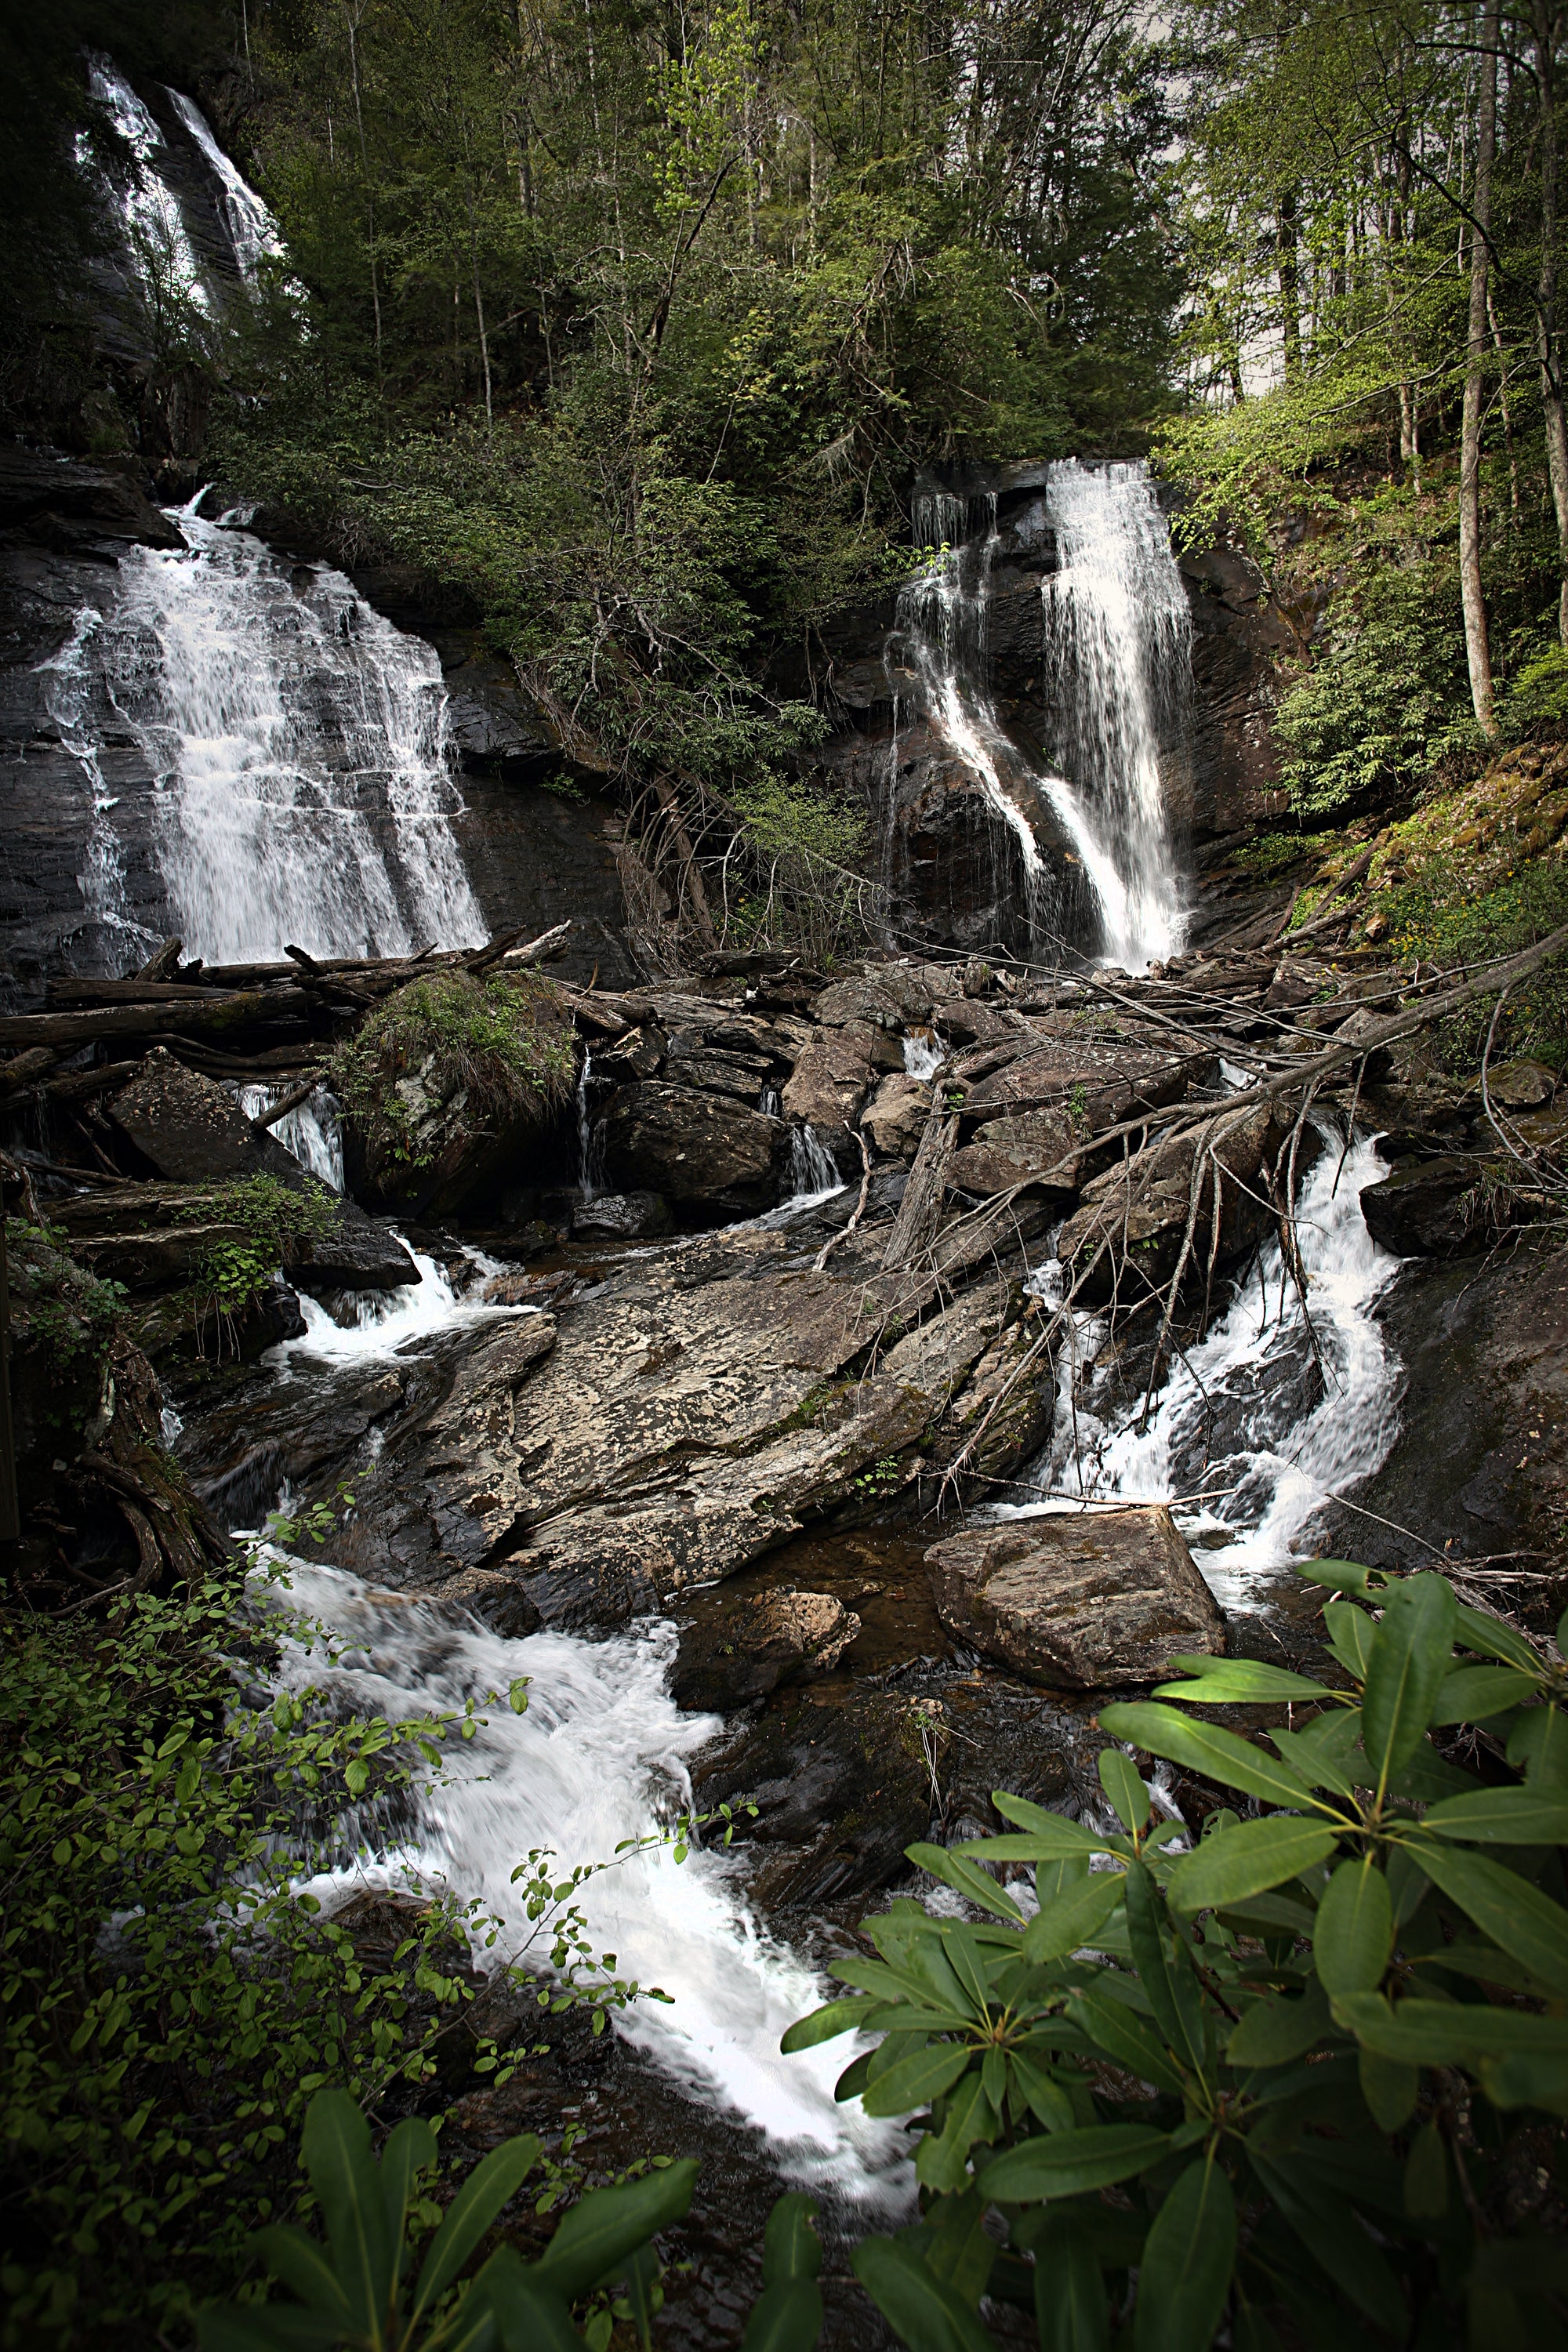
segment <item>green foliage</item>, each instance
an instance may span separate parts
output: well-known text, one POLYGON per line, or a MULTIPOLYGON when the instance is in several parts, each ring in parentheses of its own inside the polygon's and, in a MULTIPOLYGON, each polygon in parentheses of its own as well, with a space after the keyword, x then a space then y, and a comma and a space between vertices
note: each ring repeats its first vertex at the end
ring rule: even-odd
POLYGON ((206 1193, 185 1212, 189 1216, 242 1227, 244 1238, 215 1244, 194 1271, 193 1286, 200 1312, 215 1309, 222 1317, 238 1315, 270 1285, 291 1244, 325 1237, 337 1227, 342 1205, 328 1186, 309 1176, 298 1186, 268 1174, 237 1179, 206 1193))
POLYGON ((1521 1632, 1463 1603, 1440 1574, 1389 1580, 1350 1562, 1316 1561, 1300 1573, 1335 1594, 1324 1609, 1332 1682, 1247 1661, 1191 1656, 1149 1702, 1103 1706, 1104 1731, 1261 1809, 1249 1820, 1222 1803, 1194 1844, 1180 1823, 1152 1817, 1149 1791, 1127 1752, 1107 1748, 1100 1778, 1120 1825, 1101 1831, 998 1791, 994 1802, 1016 1832, 909 1854, 965 1902, 970 1917, 936 1916, 905 1897, 865 1927, 876 1955, 834 1964, 850 1991, 789 2030, 786 2052, 856 2031, 876 2038, 841 2075, 837 2095, 884 2116, 917 2109, 920 2219, 852 2256, 860 2280, 910 2352, 984 2352, 996 2341, 979 2313, 983 2294, 1034 2315, 1042 2352, 1128 2341, 1145 2352, 1308 2340, 1451 2346, 1555 2341, 1568 2253, 1521 2219, 1514 2183, 1568 2107, 1568 1911, 1558 1847, 1568 1838, 1568 1671, 1521 1632), (1251 1738, 1207 1721, 1209 1708, 1289 1705, 1290 1725, 1251 1738), (1468 1726, 1479 1779, 1443 1754, 1433 1730, 1468 1726), (1006 1878, 1032 1865, 1034 1902, 1006 1878))
POLYGON ((19 1349, 34 1349, 55 1379, 68 1378, 102 1361, 122 1314, 127 1293, 121 1283, 100 1280, 80 1266, 69 1255, 67 1237, 58 1229, 7 1217, 5 1230, 13 1342, 19 1349))
POLYGON ((1456 584, 1429 566, 1409 572, 1389 568, 1369 572, 1331 607, 1322 649, 1311 668, 1279 705, 1275 733, 1289 754, 1280 775, 1301 815, 1320 815, 1382 791, 1407 789, 1425 774, 1443 751, 1475 740, 1468 713, 1456 584))
MULTIPOLYGON (((418 2179, 437 2162, 436 2137, 423 2119, 410 2118, 393 2130, 376 2161, 369 2125, 346 2092, 321 2091, 305 2116, 300 2152, 327 2231, 324 2242, 287 2224, 263 2230, 253 2242, 271 2277, 290 2291, 291 2302, 211 2306, 201 2315, 196 2334, 204 2352, 283 2352, 283 2347, 348 2345, 362 2352, 560 2352, 586 2344, 590 2352, 605 2352, 616 2318, 634 2323, 645 2352, 663 2298, 655 2238, 687 2215, 699 2168, 691 2158, 584 2195, 563 2219, 542 2257, 529 2263, 502 2244, 470 2279, 461 2275, 542 2154, 532 2135, 506 2140, 474 2169, 449 2205, 414 2278, 406 2238, 416 2211, 418 2179), (582 2333, 573 2324, 572 2307, 595 2297, 582 2333), (605 2303, 605 2289, 625 2293, 605 2303)), ((746 2327, 745 2352, 812 2352, 822 2321, 815 2200, 795 2192, 775 2202, 763 2238, 763 2290, 746 2327)))
MULTIPOLYGON (((3 2272, 6 2346, 98 2344, 173 2328, 233 2270, 247 2227, 288 2212, 295 2193, 289 2141, 309 2098, 328 2084, 383 2115, 429 2103, 460 2052, 479 2073, 504 2082, 519 2053, 474 2034, 466 2020, 479 1982, 468 1956, 475 1948, 544 2009, 585 2005, 596 2019, 640 1994, 592 1949, 576 1897, 592 1864, 563 1873, 542 1852, 517 1865, 524 1927, 510 1943, 478 1906, 435 1899, 411 1885, 404 1934, 389 1962, 374 1966, 300 1885, 357 1848, 355 1826, 441 1771, 444 1753, 484 1721, 475 1711, 398 1720, 348 1716, 309 1686, 285 1689, 268 1705, 255 1687, 273 1668, 279 1617, 263 1607, 279 1570, 254 1572, 249 1596, 220 1579, 169 1599, 138 1595, 105 1625, 11 1614, 0 1621, 5 1667, 0 1681, 0 2009, 5 2092, 0 2127, 10 2229, 3 2272)), ((287 1639, 320 1646, 327 1637, 289 1615, 287 1639)), ((274 1531, 289 1540, 321 1531, 296 1524, 274 1531)))
POLYGON ((423 1168, 437 1160, 458 1118, 471 1128, 524 1120, 540 1127, 571 1096, 575 1050, 559 997, 549 982, 530 972, 489 972, 479 977, 450 970, 409 983, 386 999, 335 1053, 331 1078, 348 1116, 363 1134, 373 1157, 423 1168))

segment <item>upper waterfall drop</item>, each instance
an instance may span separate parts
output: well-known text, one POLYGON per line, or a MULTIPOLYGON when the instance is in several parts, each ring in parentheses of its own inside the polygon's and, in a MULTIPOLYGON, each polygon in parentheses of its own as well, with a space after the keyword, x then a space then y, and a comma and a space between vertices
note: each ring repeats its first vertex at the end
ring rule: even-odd
MULTIPOLYGON (((1090 465, 1067 459, 1033 476, 1043 493, 1020 518, 1000 523, 998 492, 922 491, 913 502, 913 540, 926 560, 900 592, 885 661, 911 677, 929 725, 978 786, 1015 867, 995 884, 997 903, 1020 915, 1029 954, 1040 957, 1086 950, 1103 962, 1139 971, 1179 947, 1184 923, 1181 887, 1166 805, 1163 757, 1181 731, 1190 680, 1190 625, 1186 600, 1154 488, 1142 463, 1090 465), (1036 741, 1014 732, 999 709, 993 683, 992 605, 1019 603, 1016 558, 1036 569, 1048 548, 1057 559, 1041 585, 1039 677, 1028 698, 1039 708, 1036 741)), ((894 685, 886 845, 889 888, 905 689, 894 685)))

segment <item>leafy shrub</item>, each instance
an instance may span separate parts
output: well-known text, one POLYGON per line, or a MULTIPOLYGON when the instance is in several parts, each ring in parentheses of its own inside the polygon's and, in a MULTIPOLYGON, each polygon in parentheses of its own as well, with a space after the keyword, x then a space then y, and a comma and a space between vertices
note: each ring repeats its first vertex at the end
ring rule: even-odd
MULTIPOLYGON (((386 2112, 428 2101, 444 2042, 459 2030, 473 2042, 476 2071, 504 2076, 511 2057, 471 2034, 469 1938, 497 1940, 477 1906, 421 1900, 390 1965, 375 1969, 297 1884, 342 1860, 358 1808, 429 1780, 450 1740, 473 1735, 475 1712, 399 1720, 346 1717, 308 1691, 268 1701, 256 1688, 273 1655, 268 1622, 230 1579, 216 1578, 173 1599, 141 1594, 108 1622, 0 1615, 0 2073, 5 2250, 0 2263, 7 2347, 166 2341, 198 2295, 231 2275, 247 2229, 293 2200, 292 2130, 314 2091, 331 2083, 386 2112)), ((504 1955, 531 1999, 591 2006, 597 2016, 637 1993, 591 1954, 574 1895, 587 1868, 564 1874, 538 1853, 518 1864, 526 1936, 555 1970, 551 1981, 520 1974, 521 1949, 504 1955)), ((291 1638, 321 1639, 290 1617, 291 1638)))
POLYGON ((1387 566, 1335 600, 1330 613, 1325 653, 1279 705, 1274 730, 1290 755, 1280 771, 1298 813, 1325 814, 1369 793, 1413 786, 1444 748, 1469 737, 1464 702, 1463 648, 1454 584, 1427 566, 1407 572, 1387 566))
POLYGON ((240 1179, 203 1193, 188 1211, 192 1217, 241 1226, 244 1239, 218 1244, 207 1253, 195 1273, 193 1286, 199 1310, 215 1309, 222 1316, 238 1315, 269 1286, 292 1244, 323 1237, 336 1228, 342 1204, 325 1185, 310 1177, 298 1188, 273 1176, 264 1174, 240 1179))
POLYGON ((333 1083, 349 1118, 360 1130, 372 1162, 428 1167, 440 1154, 453 1120, 461 1117, 470 1128, 525 1121, 540 1127, 570 1097, 574 1076, 574 1047, 562 1001, 550 983, 533 973, 489 972, 481 977, 446 970, 409 983, 384 1001, 333 1056, 333 1083))
MULTIPOLYGON (((436 2137, 423 2119, 408 2118, 391 2134, 377 2165, 366 2120, 346 2092, 318 2093, 306 2116, 301 2152, 328 2231, 325 2243, 289 2225, 273 2225, 254 2241, 269 2272, 298 2297, 289 2304, 226 2305, 204 2312, 197 2330, 203 2352, 280 2352, 286 2347, 352 2345, 357 2352, 560 2352, 586 2343, 592 2352, 605 2352, 616 2317, 633 2321, 645 2348, 662 2297, 655 2234, 686 2216, 700 2166, 690 2159, 585 2194, 563 2219, 542 2257, 530 2263, 503 2244, 468 2282, 460 2274, 542 2153, 532 2135, 510 2138, 477 2166, 447 2209, 414 2282, 405 2240, 415 2213, 418 2177, 437 2161, 436 2137), (597 2299, 582 2335, 572 2325, 571 2305, 623 2283, 625 2298, 597 2299)), ((763 2288, 746 2333, 747 2352, 812 2352, 822 2321, 814 2200, 796 2192, 776 2200, 764 2234, 763 2288)))
POLYGON ((7 1217, 5 1233, 13 1339, 19 1349, 36 1350, 49 1372, 57 1379, 79 1373, 102 1360, 121 1315, 127 1294, 123 1284, 96 1278, 70 1256, 67 1238, 58 1228, 7 1217))
POLYGON ((837 2085, 878 2116, 918 2110, 921 2218, 899 2235, 868 2239, 851 2258, 861 2282, 912 2352, 986 2352, 983 2294, 1034 2312, 1043 2352, 1107 2346, 1112 2326, 1142 2352, 1418 2342, 1424 2347, 1561 2342, 1568 2251, 1541 2191, 1568 2102, 1568 1913, 1558 1847, 1568 1836, 1568 1673, 1511 1626, 1461 1603, 1440 1574, 1389 1580, 1353 1564, 1322 1560, 1300 1572, 1336 1592, 1324 1610, 1335 1684, 1248 1662, 1191 1657, 1150 1702, 1103 1707, 1105 1731, 1236 1793, 1250 1817, 1219 1806, 1193 1845, 1180 1823, 1152 1821, 1150 1793, 1127 1753, 1108 1748, 1099 1769, 1119 1826, 1100 1832, 999 1791, 994 1802, 1017 1833, 909 1853, 985 1917, 978 1926, 900 1898, 868 1927, 879 1957, 835 1964, 852 1992, 790 2029, 786 2051, 857 2029, 879 2037, 837 2085), (1260 1703, 1290 1713, 1263 1746, 1188 1711, 1260 1703), (1440 1753, 1433 1731, 1461 1727, 1479 1778, 1440 1753), (991 1874, 1033 1864, 1036 1909, 991 1874))

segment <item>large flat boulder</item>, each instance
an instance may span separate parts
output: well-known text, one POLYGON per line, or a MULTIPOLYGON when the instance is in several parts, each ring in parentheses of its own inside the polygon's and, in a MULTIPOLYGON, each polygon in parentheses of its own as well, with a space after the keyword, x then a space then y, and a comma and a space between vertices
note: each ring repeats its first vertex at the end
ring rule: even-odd
POLYGON ((927 1084, 903 1072, 884 1076, 860 1118, 860 1126, 879 1155, 911 1160, 924 1132, 931 1108, 931 1090, 927 1084))
POLYGON ((947 1179, 952 1187, 984 1198, 1024 1185, 1036 1188, 1064 1204, 1076 1197, 1088 1163, 1083 1147, 1085 1139, 1065 1111, 1041 1109, 1015 1118, 988 1120, 951 1157, 947 1179))
POLYGON ((795 1591, 740 1594, 721 1591, 683 1630, 670 1683, 671 1694, 683 1709, 729 1714, 738 1706, 754 1704, 804 1671, 830 1671, 860 1631, 861 1618, 828 1593, 795 1591))
POLYGON ((1485 1245, 1490 1234, 1484 1206, 1483 1163, 1468 1157, 1441 1156, 1410 1161, 1360 1192, 1361 1208, 1368 1229, 1378 1244, 1400 1256, 1447 1255, 1485 1245))
POLYGON ((825 1132, 853 1128, 882 1070, 902 1072, 902 1049, 885 1029, 861 1021, 847 1021, 837 1026, 816 1031, 805 1045, 783 1091, 784 1115, 825 1132))
POLYGON ((608 1173, 624 1192, 653 1192, 678 1202, 712 1202, 742 1207, 768 1205, 777 1195, 779 1172, 787 1133, 784 1122, 725 1096, 659 1081, 625 1087, 612 1098, 605 1114, 605 1163, 608 1173))
POLYGON ((1020 1675, 1051 1687, 1089 1689, 1154 1679, 1176 1652, 1224 1653, 1224 1620, 1167 1508, 1132 1506, 1116 1511, 1076 1513, 972 1528, 932 1547, 926 1556, 939 1614, 955 1635, 1020 1675))

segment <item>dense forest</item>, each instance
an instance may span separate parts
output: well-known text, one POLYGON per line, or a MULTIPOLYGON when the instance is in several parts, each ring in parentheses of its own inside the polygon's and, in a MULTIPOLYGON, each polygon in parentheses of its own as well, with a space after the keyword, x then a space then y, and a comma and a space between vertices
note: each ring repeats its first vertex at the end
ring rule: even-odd
MULTIPOLYGON (((0 25, 0 607, 16 840, 0 843, 0 915, 20 939, 0 1019, 0 2347, 223 2352, 626 2352, 676 2347, 1188 2352, 1494 2351, 1568 2341, 1568 476, 1563 195, 1568 5, 1532 0, 46 0, 0 25), (1119 962, 1034 918, 1088 904, 1090 832, 1045 841, 1079 898, 1028 897, 1043 858, 994 765, 986 566, 1052 467, 1123 497, 1116 696, 1137 699, 1166 931, 1119 962), (990 778, 940 839, 956 866, 983 803, 989 879, 944 933, 891 887, 899 730, 931 688, 889 652, 925 584, 968 606, 973 684, 931 761, 990 778), (193 267, 177 203, 130 202, 141 167, 119 86, 176 110, 230 226, 221 298, 193 267), (445 683, 482 658, 530 728, 525 756, 475 754, 465 836, 445 683), (255 898, 243 953, 189 919, 184 763, 200 771, 208 895, 255 898), (1134 612, 1158 562, 1182 690, 1162 709, 1134 612), (1132 1560, 1055 1601, 1104 1505, 1132 1560), (1194 817, 1193 740, 1223 719, 1237 761, 1194 817), (562 901, 533 924, 530 859, 562 901)), ((1050 667, 1057 509, 1013 587, 1037 748, 1085 665, 1050 667)))

